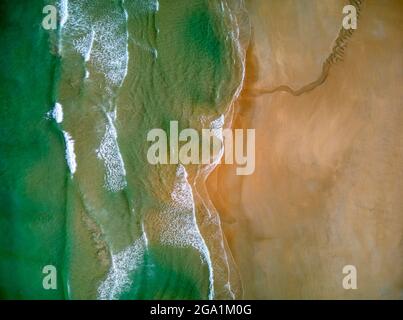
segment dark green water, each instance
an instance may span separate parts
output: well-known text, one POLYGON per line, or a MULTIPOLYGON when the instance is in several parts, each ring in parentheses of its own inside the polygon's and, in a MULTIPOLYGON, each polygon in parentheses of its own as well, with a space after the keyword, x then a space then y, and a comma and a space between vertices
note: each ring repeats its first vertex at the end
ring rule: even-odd
POLYGON ((44 265, 53 264, 62 271, 65 239, 65 193, 67 169, 65 165, 63 139, 53 123, 45 120, 44 116, 54 100, 52 95, 58 58, 50 53, 49 34, 41 28, 42 15, 36 13, 42 11, 43 3, 36 1, 1 1, 1 14, 0 39, 2 43, 0 51, 0 181, 0 294, 2 298, 64 298, 63 287, 56 291, 42 290, 42 269, 44 265))
POLYGON ((168 130, 170 120, 178 121, 180 128, 205 128, 227 111, 242 82, 243 75, 242 52, 238 35, 242 10, 237 1, 178 0, 160 1, 139 0, 86 2, 77 0, 58 4, 59 21, 57 30, 44 30, 41 25, 43 5, 51 3, 39 1, 2 1, 0 5, 2 17, 0 24, 0 187, 0 298, 29 299, 205 299, 217 297, 216 292, 224 292, 219 297, 230 298, 234 296, 226 286, 226 253, 213 244, 222 241, 220 227, 209 222, 201 223, 199 219, 208 210, 197 196, 192 181, 201 168, 173 165, 150 165, 147 160, 147 132, 155 127, 168 130), (57 269, 57 290, 44 290, 42 268, 51 264, 57 269), (64 114, 62 121, 50 113, 57 102, 64 114))

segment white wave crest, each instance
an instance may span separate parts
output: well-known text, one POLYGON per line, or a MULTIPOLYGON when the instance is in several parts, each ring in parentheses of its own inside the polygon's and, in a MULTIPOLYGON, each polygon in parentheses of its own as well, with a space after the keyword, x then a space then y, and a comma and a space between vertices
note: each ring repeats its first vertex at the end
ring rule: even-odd
POLYGON ((69 133, 65 131, 63 131, 66 147, 65 155, 67 163, 67 164, 72 175, 75 173, 77 166, 76 160, 76 156, 74 150, 74 141, 69 133))
POLYGON ((63 120, 63 112, 62 105, 60 103, 56 102, 54 107, 50 114, 54 120, 58 123, 61 123, 63 120))

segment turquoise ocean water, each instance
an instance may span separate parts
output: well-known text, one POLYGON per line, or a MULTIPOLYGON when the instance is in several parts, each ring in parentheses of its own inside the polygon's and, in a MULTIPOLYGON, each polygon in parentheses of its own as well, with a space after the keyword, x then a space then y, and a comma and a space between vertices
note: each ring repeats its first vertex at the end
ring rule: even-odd
POLYGON ((33 1, 1 1, 0 42, 0 240, 0 299, 148 299, 235 298, 229 280, 229 257, 223 246, 220 225, 211 216, 209 205, 198 193, 195 180, 202 179, 206 168, 177 165, 149 165, 146 156, 148 147, 147 132, 153 128, 168 130, 170 121, 178 121, 180 129, 222 127, 224 115, 228 114, 232 102, 241 88, 244 73, 243 50, 248 28, 242 1, 175 0, 33 1), (49 4, 57 8, 58 24, 57 30, 46 30, 42 27, 43 7, 49 4), (45 265, 54 265, 57 271, 57 290, 44 290, 42 283, 44 276, 42 270, 45 265))

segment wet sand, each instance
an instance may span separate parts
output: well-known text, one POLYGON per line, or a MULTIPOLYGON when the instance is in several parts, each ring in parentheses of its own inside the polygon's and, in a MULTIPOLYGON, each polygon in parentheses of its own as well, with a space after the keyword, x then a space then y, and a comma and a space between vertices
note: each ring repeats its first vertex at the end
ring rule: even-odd
POLYGON ((276 1, 248 0, 247 5, 252 25, 252 39, 247 53, 245 86, 235 108, 234 128, 256 128, 256 170, 252 176, 235 176, 235 166, 221 165, 210 175, 207 185, 210 196, 220 215, 223 231, 242 279, 243 299, 299 298, 403 298, 403 276, 401 266, 403 262, 403 196, 403 153, 402 60, 403 40, 401 36, 403 3, 399 1, 366 1, 361 4, 358 29, 348 35, 344 34, 335 52, 336 41, 340 35, 345 1, 276 1), (344 265, 355 265, 358 273, 358 290, 345 290, 342 286, 344 265), (326 76, 320 81, 327 59, 332 56, 326 76), (307 90, 297 91, 313 83, 307 90))

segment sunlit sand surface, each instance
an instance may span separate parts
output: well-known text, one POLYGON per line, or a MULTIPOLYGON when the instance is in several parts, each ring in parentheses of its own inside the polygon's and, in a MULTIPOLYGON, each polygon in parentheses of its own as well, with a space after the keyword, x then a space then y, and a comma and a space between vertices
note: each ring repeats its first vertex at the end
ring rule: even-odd
MULTIPOLYGON (((59 0, 57 29, 43 29, 42 1, 1 2, 0 55, 0 299, 219 299, 402 298, 403 230, 403 117, 402 100, 403 5, 402 1, 284 0, 139 0, 111 1, 59 0), (256 129, 256 170, 249 176, 236 175, 237 164, 216 166, 219 156, 209 164, 151 163, 147 156, 149 148, 148 133, 155 128, 168 131, 173 120, 181 129, 212 129, 217 138, 225 129, 256 129), (343 7, 348 4, 356 6, 359 17, 357 30, 342 29, 343 7), (343 289, 343 266, 352 265, 357 269, 358 289, 343 289), (46 288, 46 271, 49 266, 56 272, 54 287, 46 288)), ((169 152, 170 160, 178 155, 169 152)))
POLYGON ((326 79, 297 94, 287 89, 298 90, 320 78, 323 71, 323 64, 331 54, 341 28, 343 1, 247 1, 252 29, 251 44, 247 53, 245 88, 236 105, 234 128, 256 128, 256 172, 250 176, 236 176, 234 167, 220 166, 208 179, 209 192, 220 214, 224 231, 241 275, 245 298, 253 299, 292 298, 402 298, 402 235, 403 225, 402 174, 403 152, 402 66, 403 41, 400 35, 403 26, 401 2, 365 1, 360 5, 358 27, 345 42, 345 48, 337 61, 331 62, 326 79), (358 290, 344 290, 342 286, 344 265, 355 265, 358 273, 358 290))

